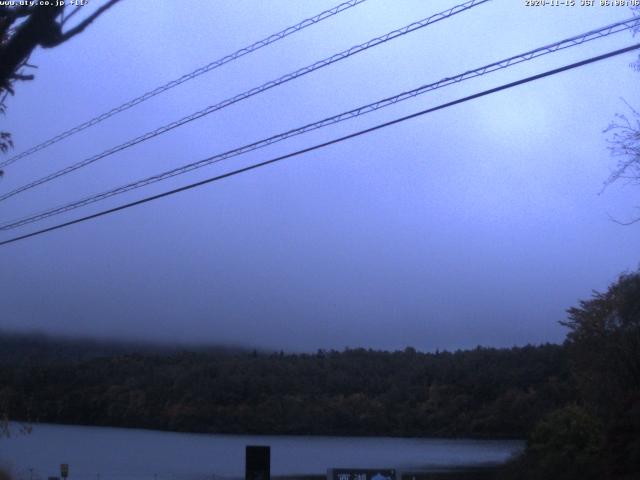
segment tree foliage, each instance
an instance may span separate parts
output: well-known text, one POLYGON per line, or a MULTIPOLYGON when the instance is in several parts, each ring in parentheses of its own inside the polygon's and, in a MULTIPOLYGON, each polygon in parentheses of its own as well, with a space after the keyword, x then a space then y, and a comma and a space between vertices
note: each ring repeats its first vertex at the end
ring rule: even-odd
MULTIPOLYGON (((32 71, 34 66, 29 64, 29 57, 37 47, 52 48, 60 45, 81 33, 103 13, 120 0, 108 0, 90 14, 76 22, 78 12, 88 7, 83 5, 71 6, 61 2, 15 2, 15 5, 0 5, 0 113, 5 113, 7 96, 15 93, 15 82, 34 79, 32 71)), ((9 132, 0 132, 0 151, 5 152, 13 145, 9 132)))
POLYGON ((510 466, 508 478, 531 480, 551 478, 631 480, 640 478, 640 271, 624 274, 603 293, 595 292, 591 298, 568 310, 568 319, 561 323, 569 328, 566 343, 572 376, 578 389, 577 399, 580 405, 569 405, 540 420, 531 433, 525 454, 510 466))
POLYGON ((0 401, 15 419, 67 423, 137 427, 183 431, 230 433, 358 435, 425 436, 523 437, 540 416, 561 406, 572 399, 565 349, 557 344, 507 349, 480 348, 455 352, 421 353, 411 349, 395 352, 364 350, 320 351, 315 354, 247 353, 218 354, 189 352, 154 355, 129 354, 86 359, 76 361, 21 357, 0 362, 0 401))
POLYGON ((579 306, 569 310, 569 319, 565 324, 570 330, 568 342, 573 372, 584 400, 595 410, 605 423, 606 429, 602 453, 611 478, 638 478, 640 474, 640 270, 622 276, 604 293, 594 293, 592 299, 581 302, 579 306))
POLYGON ((567 480, 599 480, 603 478, 603 469, 600 452, 602 441, 602 425, 599 419, 585 408, 574 404, 570 404, 543 417, 535 426, 528 436, 525 454, 511 462, 504 470, 503 477, 507 479, 532 480, 562 479, 567 480))
POLYGON ((568 310, 568 320, 561 323, 570 329, 566 339, 570 350, 573 371, 584 398, 598 409, 599 415, 606 415, 622 407, 640 393, 640 271, 623 275, 604 293, 594 292, 593 297, 568 310))

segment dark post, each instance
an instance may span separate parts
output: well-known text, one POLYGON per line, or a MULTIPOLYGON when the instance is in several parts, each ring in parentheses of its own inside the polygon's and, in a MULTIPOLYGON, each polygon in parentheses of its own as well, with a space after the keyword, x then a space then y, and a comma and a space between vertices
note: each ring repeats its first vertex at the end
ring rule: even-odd
POLYGON ((270 480, 270 446, 246 446, 245 478, 245 480, 270 480))

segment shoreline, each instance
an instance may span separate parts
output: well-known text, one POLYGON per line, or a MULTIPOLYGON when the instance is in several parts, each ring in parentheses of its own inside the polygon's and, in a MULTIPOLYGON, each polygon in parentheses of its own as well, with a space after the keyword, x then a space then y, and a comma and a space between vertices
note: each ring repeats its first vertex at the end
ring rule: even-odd
POLYGON ((177 430, 130 426, 103 424, 71 423, 14 419, 10 419, 8 424, 19 424, 31 427, 35 427, 39 425, 48 426, 58 426, 121 429, 163 433, 194 435, 209 435, 237 437, 241 436, 264 437, 293 437, 341 438, 376 439, 404 439, 450 441, 475 441, 518 442, 522 443, 526 440, 522 437, 512 436, 458 436, 432 435, 428 434, 423 436, 376 434, 329 434, 307 433, 281 433, 227 432, 196 430, 177 430))

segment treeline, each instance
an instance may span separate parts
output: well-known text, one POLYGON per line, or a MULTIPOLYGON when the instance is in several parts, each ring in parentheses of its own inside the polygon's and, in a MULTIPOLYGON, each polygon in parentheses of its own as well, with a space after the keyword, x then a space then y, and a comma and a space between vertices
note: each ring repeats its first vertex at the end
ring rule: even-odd
POLYGON ((623 275, 607 289, 567 311, 567 338, 563 345, 545 345, 506 349, 484 348, 452 352, 420 353, 411 348, 394 352, 358 349, 299 354, 212 350, 191 351, 162 350, 123 350, 106 345, 93 349, 49 339, 33 341, 0 335, 0 415, 17 420, 147 428, 181 431, 229 433, 483 437, 527 437, 525 453, 497 473, 504 480, 538 480, 637 480, 640 476, 640 271, 623 275))
POLYGON ((568 480, 640 480, 640 270, 622 276, 603 293, 595 293, 591 299, 582 301, 575 307, 568 309, 568 321, 562 322, 569 330, 565 344, 569 358, 571 377, 577 388, 577 399, 542 417, 528 434, 527 447, 524 455, 507 466, 504 478, 514 480, 547 480, 553 478, 568 480))
POLYGON ((320 351, 314 354, 199 352, 112 355, 80 360, 67 360, 33 354, 29 363, 18 360, 0 362, 0 407, 10 418, 29 421, 147 428, 178 431, 231 433, 420 436, 523 437, 542 416, 575 399, 575 390, 569 374, 567 349, 563 346, 549 344, 507 349, 483 348, 454 352, 420 353, 411 348, 394 352, 353 349, 342 351, 320 351))
MULTIPOLYGON (((184 346, 168 344, 133 341, 100 340, 92 338, 83 338, 52 336, 41 333, 23 333, 4 331, 0 330, 0 364, 40 364, 66 362, 78 362, 101 357, 118 356, 136 353, 146 355, 171 355, 185 350, 184 346)), ((189 351, 213 354, 240 354, 251 350, 246 348, 222 345, 189 345, 189 351)))

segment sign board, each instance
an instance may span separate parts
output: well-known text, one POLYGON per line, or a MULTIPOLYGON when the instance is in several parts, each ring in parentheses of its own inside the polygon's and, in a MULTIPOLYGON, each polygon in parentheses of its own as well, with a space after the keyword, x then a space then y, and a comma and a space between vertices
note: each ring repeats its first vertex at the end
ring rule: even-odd
POLYGON ((68 471, 69 469, 68 464, 61 464, 60 467, 61 477, 66 478, 68 477, 68 471))
POLYGON ((245 480, 270 480, 270 446, 246 446, 245 480))
POLYGON ((396 472, 392 469, 365 469, 343 468, 336 468, 327 470, 327 480, 396 480, 396 472))

